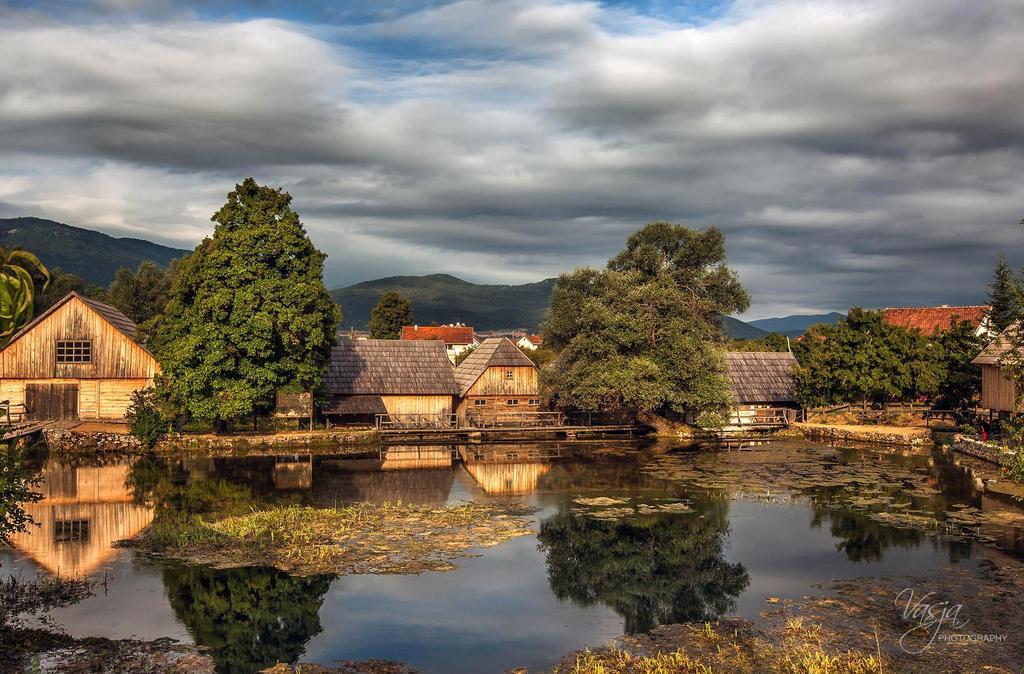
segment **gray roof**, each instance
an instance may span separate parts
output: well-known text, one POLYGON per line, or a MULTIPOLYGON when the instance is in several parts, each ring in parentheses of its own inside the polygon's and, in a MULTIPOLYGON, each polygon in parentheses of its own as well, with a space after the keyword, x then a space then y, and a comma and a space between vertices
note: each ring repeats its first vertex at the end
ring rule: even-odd
POLYGON ((535 365, 512 341, 505 337, 493 337, 484 340, 455 370, 455 380, 459 386, 459 395, 464 395, 489 367, 535 367, 535 365))
POLYGON ((970 362, 975 365, 990 365, 999 366, 1001 360, 1011 349, 1020 329, 1020 324, 1015 323, 999 334, 984 348, 980 354, 970 362))
POLYGON ((791 352, 730 352, 725 355, 732 394, 738 403, 772 403, 795 402, 795 394, 793 372, 798 362, 791 352))
POLYGON ((321 411, 326 414, 339 415, 362 415, 387 414, 387 409, 379 395, 353 395, 349 396, 336 396, 321 406, 321 411))
POLYGON ((367 340, 339 339, 332 349, 329 367, 325 382, 326 391, 333 395, 454 395, 458 392, 444 343, 439 341, 367 340))

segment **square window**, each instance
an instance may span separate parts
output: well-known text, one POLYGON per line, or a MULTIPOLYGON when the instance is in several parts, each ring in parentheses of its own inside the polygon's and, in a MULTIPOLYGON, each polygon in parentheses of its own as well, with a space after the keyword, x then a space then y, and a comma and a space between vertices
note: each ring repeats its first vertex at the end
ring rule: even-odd
POLYGON ((54 522, 54 542, 59 542, 86 541, 89 537, 89 520, 58 520, 54 522))
POLYGON ((538 406, 539 404, 539 400, 537 399, 530 399, 528 402, 529 405, 534 406, 538 406))
POLYGON ((508 399, 505 403, 509 406, 514 406, 519 405, 520 400, 516 399, 508 399))
POLYGON ((56 343, 56 364, 72 364, 91 363, 91 341, 87 340, 58 340, 56 343))
POLYGON ((506 370, 505 373, 505 378, 508 380, 514 379, 514 371, 512 370, 506 370))
POLYGON ((485 406, 488 402, 484 399, 475 399, 473 402, 474 406, 485 406))

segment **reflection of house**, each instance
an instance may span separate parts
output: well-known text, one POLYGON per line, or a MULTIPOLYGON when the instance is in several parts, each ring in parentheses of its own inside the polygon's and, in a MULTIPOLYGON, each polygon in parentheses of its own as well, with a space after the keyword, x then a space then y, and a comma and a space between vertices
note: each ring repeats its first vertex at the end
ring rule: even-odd
POLYGON ((726 354, 727 371, 730 388, 735 404, 731 412, 727 429, 732 427, 771 426, 783 425, 795 419, 795 411, 797 407, 793 374, 798 362, 791 352, 732 352, 726 354))
POLYGON ((48 461, 42 472, 42 501, 24 505, 25 510, 39 526, 30 525, 27 531, 11 535, 13 546, 51 572, 63 575, 88 575, 116 556, 117 550, 111 546, 113 542, 133 537, 151 523, 153 518, 152 508, 134 503, 126 482, 131 467, 127 464, 92 467, 74 467, 48 461))
POLYGON ((976 335, 984 337, 991 333, 988 318, 991 307, 987 305, 961 306, 942 305, 935 307, 891 307, 883 310, 883 319, 885 323, 918 331, 927 337, 949 330, 955 322, 968 321, 974 329, 976 335))
POLYGON ((551 463, 466 462, 464 466, 466 470, 487 494, 513 494, 530 493, 536 490, 541 477, 551 470, 551 463))
POLYGON ((25 404, 30 419, 123 419, 132 393, 151 384, 160 367, 149 351, 136 342, 137 326, 115 308, 72 292, 30 322, 0 352, 0 400, 9 400, 12 405, 25 404))
POLYGON ((454 479, 450 451, 446 451, 444 460, 440 456, 422 459, 426 464, 448 462, 441 467, 412 467, 412 461, 395 461, 385 468, 386 459, 345 459, 318 464, 313 483, 311 498, 315 504, 329 505, 362 502, 377 503, 408 503, 424 505, 442 505, 447 503, 454 479))
POLYGON ((534 351, 543 345, 543 339, 541 335, 535 335, 527 334, 520 337, 516 343, 519 348, 534 351))
POLYGON ((1003 362, 1017 338, 1019 326, 1014 325, 996 336, 977 357, 972 360, 972 364, 980 366, 982 374, 982 396, 981 407, 1001 413, 1015 413, 1021 410, 1015 383, 1005 372, 1003 362))
POLYGON ((468 350, 476 347, 479 343, 473 328, 459 324, 452 324, 440 326, 421 326, 415 325, 402 327, 401 340, 432 340, 444 343, 449 358, 453 363, 458 356, 468 350))
POLYGON ((457 412, 461 418, 514 416, 517 412, 536 411, 539 406, 539 390, 537 367, 509 338, 499 337, 485 339, 454 371, 461 398, 457 412))
POLYGON ((366 340, 352 340, 342 339, 332 349, 329 369, 324 381, 324 387, 330 398, 321 408, 322 413, 332 420, 344 423, 373 423, 376 414, 436 416, 453 413, 453 398, 458 392, 444 346, 440 341, 366 340))

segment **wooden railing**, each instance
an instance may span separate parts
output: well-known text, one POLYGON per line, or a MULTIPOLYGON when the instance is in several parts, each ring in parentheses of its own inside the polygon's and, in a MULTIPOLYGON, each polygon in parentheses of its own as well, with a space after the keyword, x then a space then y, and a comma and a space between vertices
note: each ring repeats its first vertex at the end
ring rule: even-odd
POLYGON ((434 413, 432 414, 375 414, 375 424, 377 428, 382 430, 397 429, 443 428, 458 428, 458 418, 456 414, 446 413, 434 413))
POLYGON ((9 400, 0 401, 0 418, 5 418, 7 425, 24 421, 29 412, 26 406, 22 403, 11 404, 9 400))
POLYGON ((546 427, 559 427, 567 425, 565 413, 559 412, 533 411, 503 411, 501 412, 470 412, 467 416, 467 425, 476 428, 490 428, 502 426, 546 427))
POLYGON ((768 408, 756 410, 756 414, 745 416, 741 414, 734 414, 730 421, 730 425, 751 428, 789 426, 789 421, 788 410, 784 408, 768 408))

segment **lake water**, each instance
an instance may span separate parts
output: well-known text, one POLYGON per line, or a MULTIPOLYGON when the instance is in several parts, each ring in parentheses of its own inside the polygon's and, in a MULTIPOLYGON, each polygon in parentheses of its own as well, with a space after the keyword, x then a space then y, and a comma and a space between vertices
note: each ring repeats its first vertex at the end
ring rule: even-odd
MULTIPOLYGON (((577 444, 536 443, 469 447, 398 447, 366 456, 300 455, 228 458, 59 460, 37 457, 45 499, 26 508, 41 527, 15 537, 15 548, 0 551, 1 571, 33 578, 36 572, 91 575, 105 578, 95 597, 53 614, 71 635, 150 639, 169 637, 210 647, 221 672, 252 672, 278 662, 391 659, 434 673, 501 672, 515 665, 545 672, 567 652, 666 623, 737 615, 755 619, 769 597, 798 598, 824 591, 833 580, 870 576, 922 575, 950 563, 972 568, 980 542, 959 536, 945 538, 882 523, 816 489, 798 494, 755 482, 735 489, 750 457, 776 451, 771 445, 750 450, 679 449, 675 452, 634 443, 577 444), (363 501, 441 504, 484 499, 523 501, 534 508, 534 534, 481 550, 449 573, 294 577, 269 568, 220 570, 154 561, 110 544, 141 532, 160 509, 211 510, 229 503, 236 509, 283 503, 328 505, 363 501), (733 471, 724 483, 672 478, 698 464, 733 471), (613 507, 595 505, 594 498, 616 499, 613 507)), ((800 456, 827 457, 826 474, 836 466, 919 477, 933 508, 1019 513, 1011 502, 986 495, 973 470, 939 449, 910 452, 829 447, 799 443, 800 456)), ((1016 554, 1022 531, 1011 517, 1008 524, 986 528, 986 539, 1016 554)))

